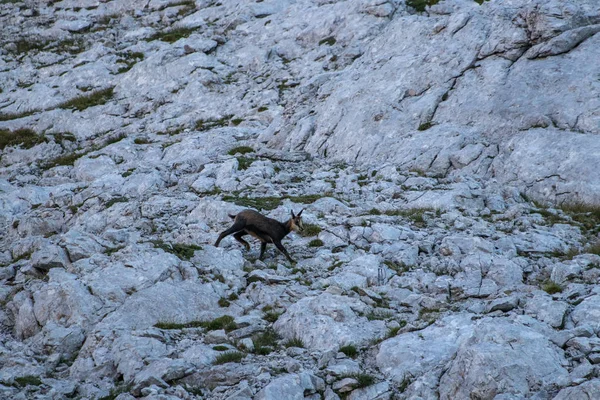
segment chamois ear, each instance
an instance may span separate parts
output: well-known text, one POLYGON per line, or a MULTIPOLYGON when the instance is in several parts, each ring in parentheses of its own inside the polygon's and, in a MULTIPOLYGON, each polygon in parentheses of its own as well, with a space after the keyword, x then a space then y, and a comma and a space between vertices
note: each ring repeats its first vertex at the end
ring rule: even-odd
POLYGON ((293 210, 291 210, 291 217, 294 218, 295 218, 295 216, 293 210))
POLYGON ((298 214, 297 216, 300 217, 303 211, 304 211, 304 207, 298 214))

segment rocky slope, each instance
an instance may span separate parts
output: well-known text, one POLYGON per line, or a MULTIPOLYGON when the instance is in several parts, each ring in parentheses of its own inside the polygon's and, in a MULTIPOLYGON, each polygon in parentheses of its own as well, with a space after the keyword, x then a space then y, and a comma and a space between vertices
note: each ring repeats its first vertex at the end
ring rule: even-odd
POLYGON ((600 179, 596 168, 600 159, 600 8, 596 1, 496 1, 446 0, 418 13, 415 2, 372 0, 350 1, 64 1, 0 1, 0 384, 0 398, 31 399, 329 399, 575 399, 600 397, 600 288, 600 179), (217 249, 211 244, 231 222, 227 215, 249 207, 282 221, 304 207, 305 232, 288 236, 284 244, 298 263, 291 264, 271 246, 264 261, 258 261, 258 244, 248 253, 230 236, 217 249))

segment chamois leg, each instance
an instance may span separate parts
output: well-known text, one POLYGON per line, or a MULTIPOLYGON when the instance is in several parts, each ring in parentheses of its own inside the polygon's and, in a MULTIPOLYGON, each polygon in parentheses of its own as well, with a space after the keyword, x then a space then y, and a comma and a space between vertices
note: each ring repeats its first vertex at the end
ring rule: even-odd
POLYGON ((261 241, 261 247, 259 259, 260 260, 262 261, 264 256, 265 251, 267 244, 266 242, 261 241))
POLYGON ((273 242, 277 248, 278 249, 284 254, 291 263, 295 263, 297 262, 293 259, 291 257, 280 241, 273 241, 273 242))
POLYGON ((247 251, 250 251, 250 247, 249 243, 242 238, 246 233, 245 231, 241 231, 235 234, 234 233, 234 238, 243 245, 244 245, 247 251))
POLYGON ((216 247, 218 247, 221 240, 225 237, 229 235, 237 232, 243 229, 245 224, 241 223, 235 222, 233 226, 221 233, 218 238, 214 245, 216 247))

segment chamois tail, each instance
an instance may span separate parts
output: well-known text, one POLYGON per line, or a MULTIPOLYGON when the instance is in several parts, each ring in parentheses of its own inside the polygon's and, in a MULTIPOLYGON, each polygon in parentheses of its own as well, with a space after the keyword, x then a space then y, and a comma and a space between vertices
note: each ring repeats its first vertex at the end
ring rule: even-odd
POLYGON ((236 217, 236 215, 234 215, 228 214, 231 219, 235 219, 236 217))

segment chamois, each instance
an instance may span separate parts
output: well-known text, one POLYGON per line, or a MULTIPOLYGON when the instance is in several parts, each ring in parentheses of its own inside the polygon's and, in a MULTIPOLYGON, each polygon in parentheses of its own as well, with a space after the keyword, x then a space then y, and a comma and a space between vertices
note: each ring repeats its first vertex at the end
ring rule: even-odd
POLYGON ((248 233, 261 241, 261 249, 259 259, 262 261, 267 243, 273 243, 287 258, 290 262, 295 263, 280 241, 293 230, 302 231, 303 227, 301 216, 303 209, 296 215, 291 210, 291 218, 285 222, 280 222, 274 219, 268 218, 253 210, 247 209, 235 215, 229 215, 234 221, 233 226, 221 233, 214 245, 218 247, 221 240, 228 235, 233 234, 235 239, 246 247, 250 251, 250 245, 242 237, 248 233))

